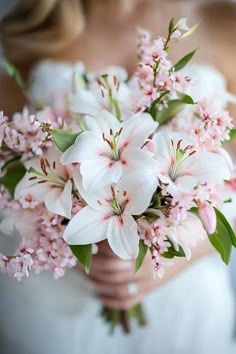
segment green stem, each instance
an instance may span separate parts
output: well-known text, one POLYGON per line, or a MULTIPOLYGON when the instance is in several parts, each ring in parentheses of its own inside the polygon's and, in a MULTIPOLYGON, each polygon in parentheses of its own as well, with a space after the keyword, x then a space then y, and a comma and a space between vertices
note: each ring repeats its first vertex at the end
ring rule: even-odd
POLYGON ((140 326, 145 326, 147 322, 146 319, 142 304, 138 304, 128 310, 122 310, 112 309, 104 306, 101 311, 101 315, 108 324, 110 327, 110 334, 113 334, 117 326, 121 326, 124 332, 124 333, 128 334, 131 333, 131 319, 135 319, 139 325, 140 326))

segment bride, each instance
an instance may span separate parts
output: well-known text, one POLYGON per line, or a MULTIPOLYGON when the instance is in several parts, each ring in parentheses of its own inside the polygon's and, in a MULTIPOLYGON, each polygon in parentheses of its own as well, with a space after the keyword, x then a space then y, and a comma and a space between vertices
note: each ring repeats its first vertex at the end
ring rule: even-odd
MULTIPOLYGON (((233 327, 233 300, 226 268, 208 243, 196 247, 191 263, 181 259, 176 260, 175 266, 168 269, 163 280, 153 279, 151 261, 147 258, 141 270, 134 277, 132 262, 117 259, 103 243, 99 249, 99 253, 94 257, 90 275, 86 277, 80 269, 69 271, 61 280, 53 281, 51 274, 32 275, 21 284, 2 275, 0 279, 0 337, 1 349, 4 354, 94 354, 98 353, 177 354, 233 353, 232 335, 233 327), (141 301, 144 303, 148 324, 145 328, 134 328, 131 335, 126 336, 118 328, 113 336, 109 336, 107 326, 99 315, 101 302, 110 307, 125 309, 141 301)), ((74 65, 69 63, 79 60, 83 61, 89 69, 99 72, 110 63, 125 66, 130 72, 133 68, 135 58, 134 49, 135 27, 139 25, 153 29, 154 33, 160 33, 166 26, 173 13, 178 17, 183 17, 181 4, 149 0, 92 0, 88 1, 70 0, 20 0, 11 9, 0 25, 2 45, 6 58, 18 66, 32 84, 28 94, 32 101, 49 103, 55 91, 67 85, 71 79, 74 65), (32 70, 32 63, 39 61, 38 65, 32 70)), ((227 97, 224 78, 210 66, 194 65, 189 69, 192 76, 200 80, 193 93, 194 98, 198 99, 207 95, 219 101, 222 106, 226 105, 227 97)), ((11 81, 3 75, 1 79, 0 106, 7 115, 22 108, 25 100, 11 81)), ((2 235, 0 239, 0 250, 10 254, 16 240, 8 239, 2 235)), ((185 16, 197 9, 197 4, 184 5, 185 16)))

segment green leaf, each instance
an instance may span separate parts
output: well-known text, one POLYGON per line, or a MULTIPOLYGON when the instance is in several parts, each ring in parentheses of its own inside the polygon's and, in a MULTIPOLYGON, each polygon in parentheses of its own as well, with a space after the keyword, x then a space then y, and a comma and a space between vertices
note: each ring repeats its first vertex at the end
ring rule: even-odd
MULTIPOLYGON (((217 208, 214 208, 216 215, 217 221, 216 230, 213 234, 209 234, 208 236, 211 243, 221 256, 221 257, 225 264, 228 264, 230 259, 231 252, 232 246, 236 247, 236 238, 235 234, 226 218, 225 217, 217 208)), ((197 208, 192 208, 190 211, 194 214, 199 217, 198 211, 197 208)))
POLYGON ((89 273, 91 267, 92 257, 92 244, 87 244, 89 245, 69 245, 69 246, 71 250, 74 255, 78 260, 84 267, 87 274, 89 273))
POLYGON ((13 78, 21 89, 24 91, 26 90, 26 86, 19 72, 16 67, 6 60, 4 60, 4 65, 5 69, 9 76, 13 78))
POLYGON ((187 95, 183 95, 183 97, 179 99, 170 100, 168 103, 168 107, 163 109, 164 110, 157 111, 154 120, 158 122, 159 122, 160 125, 166 123, 173 118, 180 112, 182 111, 186 103, 187 104, 194 104, 194 103, 193 99, 189 96, 187 95))
POLYGON ((143 262, 145 257, 148 250, 148 246, 146 245, 145 244, 143 240, 140 240, 139 245, 139 253, 137 259, 136 258, 135 272, 137 272, 140 268, 143 262))
POLYGON ((188 95, 180 93, 177 94, 179 95, 181 102, 182 102, 186 104, 190 104, 191 105, 195 104, 195 103, 192 97, 188 95))
MULTIPOLYGON (((234 139, 236 136, 236 128, 234 128, 230 130, 229 137, 230 135, 230 140, 234 139)), ((227 143, 229 141, 228 139, 227 143)))
POLYGON ((224 204, 228 203, 232 203, 232 198, 230 198, 228 199, 223 201, 224 204))
POLYGON ((166 258, 171 259, 175 257, 185 257, 185 253, 182 247, 180 246, 179 245, 179 250, 177 251, 174 247, 172 243, 171 245, 168 249, 168 251, 161 254, 161 256, 165 257, 166 258))
POLYGON ((52 136, 58 148, 63 152, 67 150, 71 145, 73 145, 77 137, 80 133, 78 132, 71 132, 65 131, 58 129, 53 129, 51 133, 52 136))
POLYGON ((226 228, 229 235, 231 239, 232 244, 236 249, 236 236, 231 226, 227 220, 226 218, 221 211, 216 208, 214 208, 216 214, 217 220, 217 221, 219 220, 224 226, 226 228))
POLYGON ((192 58, 194 55, 197 49, 195 49, 195 50, 186 55, 173 66, 170 70, 171 71, 173 71, 174 69, 175 72, 180 70, 185 67, 192 58))
POLYGON ((14 191, 16 186, 26 173, 26 169, 23 164, 19 159, 14 159, 8 162, 7 162, 3 168, 3 173, 5 170, 5 174, 0 179, 0 184, 4 185, 9 191, 13 194, 14 191))
POLYGON ((151 117, 155 118, 157 108, 156 110, 156 106, 163 100, 163 98, 170 92, 167 90, 163 92, 158 98, 153 101, 151 106, 149 110, 146 110, 153 116, 151 117))
POLYGON ((175 26, 174 22, 174 18, 173 17, 170 21, 169 26, 169 34, 170 36, 173 32, 175 26))

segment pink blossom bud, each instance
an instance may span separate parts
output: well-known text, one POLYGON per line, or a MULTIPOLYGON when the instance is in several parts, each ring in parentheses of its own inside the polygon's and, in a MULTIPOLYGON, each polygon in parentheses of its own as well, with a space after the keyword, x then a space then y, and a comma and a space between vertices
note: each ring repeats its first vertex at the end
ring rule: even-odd
POLYGON ((208 234, 211 234, 215 232, 216 228, 216 221, 217 223, 215 211, 214 209, 208 202, 204 201, 197 201, 197 205, 200 218, 204 227, 208 234))

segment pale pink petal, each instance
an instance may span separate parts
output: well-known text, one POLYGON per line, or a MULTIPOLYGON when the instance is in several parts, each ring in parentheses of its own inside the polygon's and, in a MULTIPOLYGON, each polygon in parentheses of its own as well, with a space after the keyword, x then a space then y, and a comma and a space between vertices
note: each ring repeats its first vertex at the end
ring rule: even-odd
POLYGON ((111 188, 107 187, 96 192, 91 192, 84 189, 81 175, 79 169, 75 169, 73 172, 73 179, 76 186, 82 198, 87 202, 89 206, 96 210, 103 211, 106 213, 111 213, 112 209, 109 203, 105 202, 106 200, 108 201, 112 198, 111 193, 111 188))
POLYGON ((167 185, 167 190, 170 195, 174 197, 182 193, 189 192, 189 193, 193 192, 194 186, 195 188, 198 183, 194 176, 185 176, 177 178, 175 182, 170 181, 168 187, 167 185))
POLYGON ((93 118, 94 117, 85 117, 85 122, 89 130, 97 133, 102 135, 104 133, 107 139, 108 138, 110 137, 110 133, 112 130, 113 134, 114 134, 119 132, 121 128, 121 124, 115 116, 109 112, 105 110, 103 110, 93 118))
POLYGON ((83 185, 86 190, 95 191, 106 186, 107 185, 118 182, 122 175, 122 166, 120 161, 111 161, 108 157, 102 156, 97 158, 91 159, 82 163, 80 167, 81 174, 83 178, 83 185))
POLYGON ((183 249, 186 255, 186 258, 189 259, 191 258, 191 252, 190 247, 192 247, 196 245, 200 240, 206 238, 206 233, 199 218, 194 215, 191 213, 187 213, 188 216, 186 220, 182 222, 178 227, 177 225, 177 235, 178 243, 183 249))
MULTIPOLYGON (((61 160, 62 153, 56 145, 54 145, 47 149, 43 157, 47 159, 52 167, 55 165, 55 170, 57 175, 61 176, 63 178, 67 179, 68 177, 68 172, 65 166, 63 166, 60 162, 60 158, 61 160)), ((41 170, 40 161, 40 159, 37 160, 39 160, 38 164, 40 165, 35 169, 41 170)))
POLYGON ((34 173, 30 173, 26 172, 25 176, 23 177, 17 185, 14 192, 14 198, 18 200, 23 197, 27 197, 25 196, 30 195, 39 203, 44 202, 44 198, 45 194, 52 188, 46 183, 42 184, 37 183, 37 180, 29 180, 30 177, 35 177, 34 173))
POLYGON ((97 211, 88 206, 86 206, 78 213, 71 219, 64 232, 63 238, 68 244, 75 245, 79 245, 95 243, 103 240, 107 238, 107 226, 109 217, 102 212, 97 211))
POLYGON ((171 142, 170 137, 166 134, 162 132, 161 132, 154 134, 152 140, 154 143, 156 148, 155 152, 156 164, 157 171, 160 171, 160 173, 165 174, 167 173, 172 161, 173 155, 172 157, 173 154, 171 150, 171 142))
POLYGON ((69 179, 65 185, 64 189, 56 187, 52 188, 45 196, 45 204, 48 210, 53 213, 63 216, 70 219, 71 218, 72 200, 72 183, 69 179))
POLYGON ((79 163, 91 159, 95 158, 97 156, 105 154, 105 155, 110 152, 110 150, 107 145, 103 140, 101 136, 94 132, 87 131, 80 134, 77 138, 74 144, 67 149, 63 154, 61 158, 61 163, 64 165, 72 163, 79 163))
POLYGON ((193 176, 199 181, 197 182, 203 183, 207 181, 215 183, 220 183, 224 180, 230 180, 230 171, 228 166, 224 158, 216 153, 207 152, 203 152, 200 154, 195 154, 186 159, 181 165, 178 171, 178 176, 182 176, 187 175, 193 176))
POLYGON ((116 255, 123 259, 127 259, 136 258, 138 254, 139 250, 139 238, 137 230, 137 225, 132 216, 126 214, 121 215, 123 216, 114 216, 109 219, 108 227, 107 232, 107 236, 109 245, 116 255))
POLYGON ((125 195, 124 199, 126 199, 126 206, 125 210, 133 215, 139 215, 143 213, 150 205, 152 197, 157 188, 158 184, 157 178, 153 175, 145 173, 140 173, 140 171, 137 171, 137 174, 133 174, 133 176, 126 177, 121 179, 121 181, 117 184, 116 189, 120 192, 121 196, 125 195))
POLYGON ((96 97, 93 93, 87 90, 82 90, 78 93, 73 95, 70 95, 69 100, 69 107, 70 111, 77 113, 81 113, 86 114, 93 116, 95 116, 101 109, 99 102, 96 97))
POLYGON ((141 174, 147 173, 144 171, 149 171, 154 174, 156 165, 154 164, 156 163, 154 159, 150 153, 148 151, 144 150, 134 147, 129 147, 131 148, 126 148, 122 153, 120 158, 123 166, 124 174, 126 176, 130 174, 137 173, 143 173, 141 174))
POLYGON ((138 113, 133 116, 123 123, 123 130, 120 137, 119 142, 119 146, 129 145, 130 146, 138 147, 142 147, 145 143, 149 136, 153 133, 154 133, 158 125, 152 118, 150 114, 146 113, 138 113))

